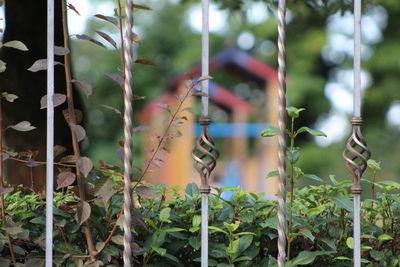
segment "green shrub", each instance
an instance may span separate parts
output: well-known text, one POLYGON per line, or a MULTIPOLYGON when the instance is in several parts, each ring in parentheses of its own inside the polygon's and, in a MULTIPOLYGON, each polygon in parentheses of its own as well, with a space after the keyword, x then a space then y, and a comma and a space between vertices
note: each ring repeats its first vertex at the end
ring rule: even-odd
MULTIPOLYGON (((133 245, 135 260, 139 266, 199 266, 200 258, 200 196, 196 184, 188 184, 184 195, 179 193, 178 188, 170 188, 164 185, 136 188, 134 196, 136 207, 133 212, 133 245)), ((263 194, 247 193, 237 187, 215 188, 214 193, 210 194, 210 228, 209 241, 210 266, 276 266, 277 244, 277 208, 276 201, 264 199, 263 194), (224 199, 222 195, 226 191, 233 191, 232 197, 224 199)), ((329 266, 349 266, 352 256, 352 200, 348 191, 352 181, 337 182, 332 175, 330 184, 306 187, 296 190, 293 205, 293 224, 291 233, 293 258, 288 265, 329 266)), ((399 266, 400 242, 398 238, 400 233, 400 198, 399 193, 400 183, 386 181, 374 183, 379 189, 372 208, 372 200, 366 199, 362 204, 362 257, 367 266, 399 266)), ((10 265, 8 245, 4 231, 9 232, 13 240, 13 249, 22 267, 25 260, 29 261, 26 266, 40 266, 43 262, 45 230, 45 203, 41 195, 19 189, 5 195, 7 226, 1 225, 0 240, 0 266, 10 265)), ((122 193, 117 191, 110 197, 100 193, 90 201, 91 214, 89 218, 97 250, 102 250, 93 266, 122 266, 122 216, 119 216, 122 205, 122 193), (106 239, 115 224, 117 228, 108 242, 106 239)), ((56 193, 54 215, 55 222, 54 239, 55 262, 60 266, 80 266, 89 259, 84 257, 87 253, 84 226, 80 226, 76 215, 78 199, 73 191, 65 194, 56 193)), ((114 181, 114 188, 118 187, 118 177, 110 177, 109 181, 114 181)))

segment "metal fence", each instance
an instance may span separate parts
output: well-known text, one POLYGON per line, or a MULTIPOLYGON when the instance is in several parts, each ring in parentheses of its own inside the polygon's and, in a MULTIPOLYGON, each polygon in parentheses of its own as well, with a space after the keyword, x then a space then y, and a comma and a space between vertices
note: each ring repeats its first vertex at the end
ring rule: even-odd
MULTIPOLYGON (((202 126, 202 130, 192 154, 194 159, 194 165, 201 178, 202 219, 201 234, 201 267, 208 267, 208 196, 210 192, 209 177, 215 167, 219 153, 207 128, 211 122, 208 115, 209 53, 209 0, 202 0, 202 47, 201 51, 202 67, 202 76, 199 80, 202 85, 202 115, 199 122, 202 126)), ((351 190, 354 197, 354 266, 360 266, 360 196, 361 190, 360 180, 366 168, 367 161, 371 154, 361 133, 360 127, 362 123, 361 114, 361 69, 360 65, 361 43, 361 0, 354 0, 354 100, 352 124, 353 132, 347 143, 343 156, 347 168, 352 175, 353 183, 351 190)), ((286 37, 285 24, 286 0, 279 0, 277 13, 278 27, 278 45, 279 115, 279 149, 278 153, 279 163, 278 224, 278 267, 284 267, 286 260, 286 216, 285 203, 286 195, 285 156, 286 146, 285 142, 286 116, 286 37)), ((124 133, 125 137, 124 150, 124 249, 123 258, 125 267, 132 266, 131 237, 131 201, 132 122, 132 38, 128 37, 132 35, 132 0, 126 0, 125 7, 126 17, 125 22, 126 36, 125 63, 124 104, 124 133)), ((53 252, 53 182, 54 112, 53 98, 54 94, 54 0, 48 0, 47 53, 47 161, 46 210, 46 267, 52 267, 53 252)))

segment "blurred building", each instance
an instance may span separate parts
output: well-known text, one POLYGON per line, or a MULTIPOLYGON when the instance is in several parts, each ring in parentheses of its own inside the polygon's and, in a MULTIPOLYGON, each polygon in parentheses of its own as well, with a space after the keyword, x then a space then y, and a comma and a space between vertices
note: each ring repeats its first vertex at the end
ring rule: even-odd
MULTIPOLYGON (((216 79, 210 80, 209 92, 210 104, 210 116, 213 121, 210 127, 210 132, 216 142, 221 154, 210 184, 221 186, 240 185, 247 191, 266 192, 272 197, 277 191, 277 177, 265 179, 266 174, 277 169, 277 138, 260 138, 260 132, 268 124, 277 125, 277 74, 276 70, 242 51, 230 48, 221 51, 213 56, 210 60, 210 75, 216 79)), ((196 139, 201 131, 201 127, 197 124, 198 116, 190 112, 185 111, 181 113, 186 117, 187 121, 176 129, 171 130, 176 133, 178 129, 182 136, 170 139, 166 145, 169 151, 160 156, 160 160, 153 169, 155 173, 150 173, 146 180, 155 183, 163 183, 173 186, 185 187, 188 182, 201 182, 194 168, 191 154, 196 139)), ((151 126, 158 135, 162 134, 170 117, 165 109, 166 105, 173 111, 177 109, 178 97, 188 91, 184 82, 192 77, 199 77, 201 72, 201 66, 197 65, 178 76, 164 95, 146 105, 139 115, 141 124, 151 126)), ((151 132, 144 132, 144 150, 147 159, 157 141, 157 137, 151 132)), ((183 108, 190 108, 195 109, 200 113, 200 97, 190 97, 185 102, 183 108)))

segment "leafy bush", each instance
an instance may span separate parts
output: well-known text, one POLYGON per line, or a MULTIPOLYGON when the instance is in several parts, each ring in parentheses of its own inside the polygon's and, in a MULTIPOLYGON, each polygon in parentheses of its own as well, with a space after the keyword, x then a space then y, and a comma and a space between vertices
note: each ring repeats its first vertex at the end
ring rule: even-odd
MULTIPOLYGON (((198 266, 200 261, 200 195, 196 184, 188 184, 183 197, 178 188, 170 188, 164 185, 157 185, 152 187, 138 186, 135 191, 136 207, 133 212, 133 225, 134 241, 133 246, 136 263, 141 266, 198 266)), ((275 200, 267 200, 260 194, 244 192, 238 187, 215 188, 210 197, 210 225, 209 230, 210 266, 276 266, 277 242, 277 205, 275 200), (232 196, 226 200, 223 196, 225 191, 233 191, 232 196)), ((332 175, 330 184, 306 187, 296 190, 293 205, 293 220, 292 231, 289 235, 292 240, 292 258, 287 266, 307 265, 312 266, 349 266, 352 256, 352 205, 351 196, 348 192, 352 181, 337 182, 332 175)), ((367 266, 399 266, 400 244, 398 237, 400 233, 400 197, 398 193, 400 184, 390 181, 374 183, 379 189, 375 200, 367 199, 362 203, 362 257, 367 266)), ((5 195, 7 226, 1 224, 0 240, 1 266, 10 266, 9 252, 4 231, 8 232, 13 240, 13 250, 22 266, 38 266, 43 265, 45 230, 45 203, 39 194, 18 190, 5 195)), ((100 193, 90 201, 90 221, 97 251, 101 251, 97 258, 90 266, 122 266, 123 237, 121 209, 122 205, 122 194, 116 190, 111 196, 100 193), (115 230, 110 237, 108 232, 115 226, 115 230)), ((56 193, 54 215, 55 222, 54 237, 55 262, 60 266, 82 266, 84 262, 89 262, 88 252, 86 247, 84 226, 80 226, 77 206, 78 200, 74 192, 56 193)), ((117 190, 120 177, 112 177, 108 179, 112 182, 117 190)))

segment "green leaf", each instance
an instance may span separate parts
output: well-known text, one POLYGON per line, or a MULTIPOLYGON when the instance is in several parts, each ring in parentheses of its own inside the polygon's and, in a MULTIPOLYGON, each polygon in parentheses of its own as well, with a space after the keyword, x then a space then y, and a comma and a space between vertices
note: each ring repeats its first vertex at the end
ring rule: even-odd
POLYGON ((353 212, 353 204, 349 197, 346 196, 341 193, 338 193, 338 194, 331 197, 331 198, 335 203, 338 207, 345 209, 350 212, 353 212))
POLYGON ((186 231, 185 229, 176 227, 171 227, 173 228, 168 228, 161 230, 168 233, 173 232, 177 232, 186 231))
POLYGON ((11 260, 7 259, 0 259, 0 266, 8 267, 11 266, 11 260))
POLYGON ((347 248, 354 249, 354 241, 353 237, 348 237, 346 241, 346 245, 349 247, 347 248))
POLYGON ((30 220, 31 223, 36 224, 46 225, 46 220, 44 216, 39 216, 41 217, 37 217, 30 220))
POLYGON ((323 183, 321 182, 325 181, 320 177, 316 176, 318 175, 310 174, 304 174, 303 176, 310 179, 315 181, 323 183))
POLYGON ((170 214, 171 208, 167 207, 168 208, 163 208, 160 213, 159 216, 161 222, 172 222, 168 219, 170 218, 170 214))
POLYGON ((374 171, 380 171, 381 169, 380 162, 376 162, 375 160, 371 159, 370 158, 367 162, 368 167, 374 171))
POLYGON ((113 242, 118 245, 123 245, 123 236, 121 235, 116 235, 112 237, 111 240, 113 242))
POLYGON ((388 240, 392 240, 393 238, 393 237, 387 234, 382 234, 378 236, 378 240, 386 241, 388 240))
POLYGON ((297 162, 300 157, 300 152, 296 149, 292 150, 288 150, 286 154, 287 157, 290 162, 290 163, 295 164, 297 162))
POLYGON ((113 257, 119 256, 119 252, 118 248, 113 245, 109 245, 111 244, 108 245, 104 248, 103 253, 105 253, 106 255, 115 256, 113 257))
POLYGON ((318 130, 312 129, 308 127, 302 126, 304 127, 302 127, 297 130, 297 134, 305 132, 307 132, 312 135, 315 136, 322 136, 327 137, 327 135, 323 132, 318 130))
POLYGON ((269 172, 265 178, 268 178, 275 177, 279 176, 279 171, 278 170, 274 170, 274 171, 269 172))
POLYGON ((237 262, 244 261, 252 260, 253 259, 247 256, 242 256, 240 257, 235 259, 233 262, 237 262))
POLYGON ((290 106, 286 108, 287 113, 289 117, 296 118, 298 118, 300 112, 305 110, 305 108, 298 108, 291 106, 290 106))
POLYGON ((232 255, 237 253, 239 248, 239 239, 235 239, 237 240, 232 241, 229 245, 226 250, 227 253, 232 255))
POLYGON ((302 265, 312 264, 317 256, 325 255, 329 255, 337 252, 335 251, 312 251, 314 252, 306 251, 301 251, 297 257, 292 260, 291 266, 302 265))
POLYGON ((197 195, 199 194, 199 190, 197 184, 193 183, 191 183, 186 186, 185 193, 191 196, 197 195))
POLYGON ((193 227, 197 227, 200 226, 201 222, 201 216, 199 215, 194 215, 192 221, 192 225, 193 227))
POLYGON ((340 256, 338 257, 333 258, 336 260, 343 260, 352 261, 352 259, 344 256, 340 256))
POLYGON ((162 256, 166 256, 165 255, 167 251, 165 248, 156 247, 152 247, 153 250, 158 254, 162 256))
POLYGON ((253 235, 244 235, 243 237, 239 238, 239 242, 238 253, 239 254, 246 250, 251 244, 253 241, 253 235))
POLYGON ((21 247, 17 245, 12 245, 13 251, 17 254, 22 255, 26 255, 27 251, 26 253, 26 250, 21 247))
POLYGON ((196 250, 198 250, 201 246, 201 240, 199 236, 191 236, 189 239, 189 244, 196 250))
POLYGON ((310 232, 312 231, 307 230, 299 232, 299 233, 305 237, 306 237, 312 241, 316 240, 315 239, 314 235, 310 232))
POLYGON ((279 133, 279 129, 273 126, 270 125, 268 126, 262 130, 261 135, 263 137, 271 137, 275 136, 279 133))
POLYGON ((241 222, 237 221, 234 223, 229 224, 224 222, 224 224, 223 222, 225 228, 229 230, 228 231, 232 233, 232 232, 236 231, 240 224, 240 223, 241 222))
POLYGON ((336 179, 335 180, 335 175, 329 175, 329 178, 334 186, 335 185, 338 183, 336 179))
POLYGON ((228 233, 220 228, 219 228, 215 226, 208 226, 208 229, 211 230, 218 232, 221 232, 227 235, 228 235, 228 233))

